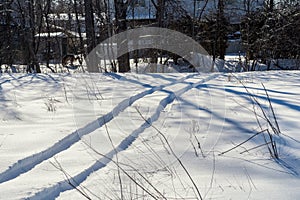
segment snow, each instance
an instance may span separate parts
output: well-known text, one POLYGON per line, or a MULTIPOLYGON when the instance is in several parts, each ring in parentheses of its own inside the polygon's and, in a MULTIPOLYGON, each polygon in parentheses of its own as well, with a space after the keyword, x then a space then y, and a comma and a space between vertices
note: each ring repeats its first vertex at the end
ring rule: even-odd
POLYGON ((85 199, 84 195, 92 199, 255 199, 298 199, 300 195, 300 134, 299 114, 300 108, 300 71, 269 71, 271 72, 220 73, 118 74, 109 73, 103 74, 0 74, 0 199, 85 199), (257 134, 264 129, 269 129, 276 143, 279 159, 272 158, 263 137, 269 135, 264 132, 257 134), (262 109, 275 127, 275 122, 270 105, 270 99, 280 130, 279 136, 274 134, 263 116, 262 109), (255 101, 260 102, 260 108, 255 101))
POLYGON ((40 33, 34 36, 37 37, 67 37, 65 36, 67 35, 62 32, 53 32, 49 33, 40 33))

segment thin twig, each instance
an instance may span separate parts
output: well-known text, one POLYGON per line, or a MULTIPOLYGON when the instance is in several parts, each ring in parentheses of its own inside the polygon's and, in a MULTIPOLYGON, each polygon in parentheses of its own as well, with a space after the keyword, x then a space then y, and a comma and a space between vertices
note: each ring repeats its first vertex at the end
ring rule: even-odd
MULTIPOLYGON (((153 198, 155 199, 159 199, 159 198, 155 196, 142 185, 135 180, 122 166, 121 168, 121 163, 118 163, 111 158, 107 156, 106 155, 99 152, 87 143, 84 140, 83 143, 89 147, 90 147, 91 150, 97 154, 107 159, 116 165, 129 179, 133 181, 136 185, 153 198)), ((129 167, 133 169, 141 175, 141 176, 156 192, 164 199, 166 199, 162 193, 154 186, 149 182, 147 178, 146 178, 137 171, 139 170, 137 170, 131 166, 123 164, 125 166, 129 167)))
POLYGON ((218 156, 223 155, 235 149, 249 141, 258 135, 268 130, 266 129, 264 130, 263 130, 259 132, 258 132, 246 140, 230 149, 223 152, 217 155, 220 155, 218 156))
POLYGON ((55 157, 54 159, 56 164, 54 164, 54 163, 50 161, 51 165, 52 165, 57 169, 63 173, 65 177, 68 184, 73 188, 78 191, 81 195, 85 197, 86 199, 91 200, 91 198, 87 195, 89 194, 85 193, 83 188, 81 187, 79 185, 72 177, 72 176, 67 173, 55 157), (78 187, 79 186, 81 188, 80 190, 78 187), (71 183, 74 182, 75 184, 71 183), (78 185, 77 187, 76 185, 77 185, 78 185))
POLYGON ((192 183, 200 199, 203 200, 202 196, 196 184, 190 174, 177 155, 176 155, 168 141, 168 140, 164 134, 156 127, 144 117, 138 108, 136 108, 136 110, 141 117, 147 124, 153 128, 162 136, 166 143, 169 148, 169 149, 171 153, 176 159, 187 175, 192 183))
MULTIPOLYGON (((119 166, 118 152, 113 143, 112 139, 108 130, 106 122, 104 122, 106 132, 108 136, 110 142, 115 152, 116 157, 116 161, 119 166)), ((122 199, 124 199, 123 191, 122 182, 120 170, 118 167, 117 171, 118 169, 118 177, 120 186, 121 198, 122 199)))
POLYGON ((269 104, 270 107, 272 112, 272 115, 275 121, 276 127, 277 128, 275 134, 279 134, 280 132, 279 124, 278 123, 277 118, 274 111, 270 98, 268 92, 263 83, 262 84, 262 85, 267 96, 267 97, 269 104))
POLYGON ((273 138, 272 134, 268 131, 266 132, 268 133, 271 143, 272 150, 273 150, 271 155, 274 155, 271 157, 278 159, 279 159, 278 151, 277 150, 276 143, 273 139, 273 138))
POLYGON ((272 142, 269 142, 262 144, 249 149, 247 149, 244 151, 239 153, 242 154, 246 152, 250 153, 248 152, 256 149, 257 149, 266 145, 268 145, 272 142))
POLYGON ((65 97, 67 103, 69 104, 67 93, 66 87, 64 83, 63 86, 65 97))
MULTIPOLYGON (((275 127, 274 125, 271 121, 262 105, 260 103, 255 96, 251 94, 247 87, 235 76, 234 76, 242 85, 248 94, 250 98, 253 102, 253 110, 255 114, 257 122, 259 125, 261 129, 263 129, 261 124, 258 118, 259 115, 257 114, 255 109, 255 105, 257 105, 261 111, 261 112, 263 115, 262 119, 266 121, 267 123, 271 128, 274 134, 279 135, 280 131, 277 119, 268 93, 266 88, 262 82, 262 85, 266 94, 270 109, 271 109, 273 118, 275 122, 275 127)), ((269 152, 272 158, 279 159, 279 155, 277 149, 276 142, 273 138, 273 136, 270 132, 269 129, 264 130, 267 131, 270 141, 269 143, 265 135, 263 135, 264 137, 263 136, 266 145, 267 145, 269 152)))

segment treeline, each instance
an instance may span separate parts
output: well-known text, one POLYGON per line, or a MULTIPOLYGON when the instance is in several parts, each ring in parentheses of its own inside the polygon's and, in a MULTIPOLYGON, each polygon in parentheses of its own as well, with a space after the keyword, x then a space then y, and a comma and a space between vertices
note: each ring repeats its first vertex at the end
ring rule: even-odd
MULTIPOLYGON (((300 38, 298 33, 300 32, 300 5, 298 1, 284 1, 277 8, 273 2, 269 7, 265 7, 264 9, 247 13, 242 21, 241 26, 243 41, 246 47, 247 59, 252 60, 258 60, 268 65, 269 69, 271 60, 288 59, 298 60, 297 64, 299 68, 300 50, 300 38)), ((289 66, 280 66, 277 61, 277 68, 282 69, 289 69, 289 66)), ((249 65, 249 70, 254 70, 254 65, 249 65)))
MULTIPOLYGON (((219 0, 215 1, 207 0, 189 0, 190 4, 186 4, 181 0, 54 0, 1 0, 0 5, 0 65, 5 64, 10 66, 14 64, 23 64, 32 66, 36 72, 40 72, 40 63, 44 63, 51 71, 56 72, 51 66, 52 62, 59 62, 64 55, 69 53, 86 55, 102 41, 118 33, 141 26, 151 26, 167 28, 178 31, 190 36, 201 44, 214 58, 224 59, 228 42, 228 35, 237 32, 241 32, 241 39, 248 61, 254 60, 266 63, 273 59, 299 59, 300 49, 300 6, 298 1, 288 0, 277 1, 271 0, 219 0), (238 17, 237 21, 233 23, 232 16, 238 17), (235 3, 238 7, 230 6, 235 3), (140 17, 136 14, 139 10, 140 17), (137 9, 143 7, 142 11, 137 9)), ((129 60, 133 54, 139 57, 138 53, 124 55, 118 58, 117 62, 112 62, 111 71, 126 72, 130 70, 129 60)), ((162 52, 157 50, 148 51, 151 62, 158 62, 158 57, 162 56, 162 52)), ((170 52, 163 52, 165 56, 169 56, 175 59, 177 57, 170 52)), ((245 70, 256 70, 249 63, 245 70)))

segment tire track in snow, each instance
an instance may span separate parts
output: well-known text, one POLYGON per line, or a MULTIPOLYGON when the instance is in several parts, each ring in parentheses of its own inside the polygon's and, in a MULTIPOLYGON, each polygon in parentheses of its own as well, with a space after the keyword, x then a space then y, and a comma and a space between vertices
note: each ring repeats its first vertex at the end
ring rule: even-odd
MULTIPOLYGON (((94 172, 99 170, 105 167, 111 160, 116 154, 116 152, 121 152, 129 148, 139 135, 143 133, 143 131, 152 126, 148 122, 152 123, 158 120, 162 111, 166 108, 166 106, 173 102, 175 98, 180 96, 188 91, 193 88, 197 88, 198 86, 216 78, 220 75, 218 74, 214 74, 196 83, 188 83, 189 85, 175 92, 166 91, 170 94, 165 98, 161 100, 154 114, 145 121, 139 128, 134 131, 128 136, 114 149, 109 152, 102 158, 97 161, 91 166, 80 173, 69 179, 73 185, 77 187, 86 180, 88 176, 89 176, 94 172)), ((68 182, 64 180, 59 182, 52 186, 48 188, 46 188, 32 196, 26 199, 30 200, 49 199, 54 199, 59 196, 60 193, 70 190, 74 189, 68 182)))
MULTIPOLYGON (((22 174, 26 173, 32 169, 37 165, 49 159, 59 153, 66 150, 76 143, 80 141, 81 137, 88 134, 93 132, 112 120, 127 108, 131 106, 134 102, 140 99, 157 91, 161 91, 164 88, 172 85, 178 83, 180 83, 199 74, 192 74, 182 78, 177 81, 162 85, 153 87, 140 93, 130 97, 122 101, 110 112, 102 116, 91 122, 85 126, 73 132, 56 143, 47 149, 35 154, 29 156, 20 160, 13 164, 5 171, 0 174, 0 184, 11 180, 16 178, 22 174)), ((134 82, 120 75, 119 79, 124 78, 122 80, 130 82, 137 84, 142 84, 136 81, 134 82)), ((145 85, 146 88, 151 86, 149 85, 145 85)))

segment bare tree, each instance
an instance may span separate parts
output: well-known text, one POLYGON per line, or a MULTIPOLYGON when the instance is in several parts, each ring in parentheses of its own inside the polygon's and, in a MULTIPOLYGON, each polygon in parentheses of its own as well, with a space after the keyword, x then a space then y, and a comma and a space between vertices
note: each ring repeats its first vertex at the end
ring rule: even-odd
POLYGON ((7 1, 2 1, 0 5, 1 13, 0 18, 2 26, 1 25, 0 34, 0 60, 1 64, 5 64, 12 65, 14 61, 13 59, 14 55, 13 50, 13 32, 14 34, 13 26, 12 7, 13 0, 9 0, 7 1))
MULTIPOLYGON (((127 30, 127 21, 126 23, 127 15, 127 11, 129 3, 129 1, 118 0, 114 0, 115 12, 115 30, 117 34, 127 30)), ((119 50, 121 49, 125 50, 128 49, 128 43, 125 41, 118 41, 118 58, 119 72, 123 73, 126 72, 130 71, 129 54, 130 53, 127 53, 123 55, 119 55, 119 50)))
POLYGON ((96 46, 95 31, 94 14, 93 4, 92 0, 84 0, 85 12, 85 25, 86 29, 87 43, 87 51, 88 53, 93 50, 96 46))
MULTIPOLYGON (((224 0, 218 0, 217 19, 217 28, 215 40, 217 46, 216 47, 219 51, 219 58, 224 60, 225 59, 225 55, 227 40, 227 31, 228 23, 225 17, 224 10, 224 0)), ((215 55, 214 56, 215 58, 215 55)))
POLYGON ((82 17, 83 13, 81 12, 80 11, 79 7, 83 6, 81 5, 81 1, 75 0, 74 1, 74 10, 76 21, 76 29, 78 33, 80 41, 80 53, 83 53, 84 51, 84 43, 82 31, 82 25, 79 19, 80 14, 82 17))
POLYGON ((36 37, 36 34, 40 32, 42 28, 43 19, 42 18, 42 1, 30 0, 28 1, 16 0, 16 6, 15 8, 16 14, 15 18, 17 19, 19 27, 20 34, 21 38, 19 38, 21 42, 23 50, 24 61, 28 66, 27 71, 32 72, 41 73, 39 62, 37 57, 37 53, 39 44, 39 38, 36 37))

